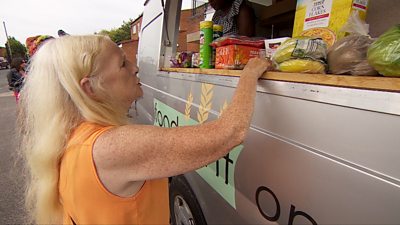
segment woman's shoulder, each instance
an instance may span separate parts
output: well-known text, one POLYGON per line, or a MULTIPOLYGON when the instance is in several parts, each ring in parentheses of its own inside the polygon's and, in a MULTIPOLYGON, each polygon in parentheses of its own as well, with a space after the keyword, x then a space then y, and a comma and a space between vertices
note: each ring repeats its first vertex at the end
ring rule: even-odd
POLYGON ((88 141, 93 142, 100 134, 109 129, 115 127, 111 125, 106 125, 88 121, 82 121, 74 128, 73 129, 71 135, 69 139, 69 144, 75 144, 80 143, 82 144, 88 141))

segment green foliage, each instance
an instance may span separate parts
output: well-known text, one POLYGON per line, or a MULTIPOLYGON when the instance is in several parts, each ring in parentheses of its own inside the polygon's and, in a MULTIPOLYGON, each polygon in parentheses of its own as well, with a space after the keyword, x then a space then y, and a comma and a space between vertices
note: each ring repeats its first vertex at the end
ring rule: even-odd
POLYGON ((10 48, 12 53, 12 57, 14 58, 18 57, 25 58, 26 56, 27 51, 26 47, 13 37, 10 37, 9 40, 10 48))
POLYGON ((130 40, 131 38, 131 29, 130 25, 133 20, 131 19, 127 20, 129 21, 123 21, 123 23, 119 28, 108 30, 102 30, 96 34, 106 35, 110 37, 113 42, 118 43, 125 40, 130 40))

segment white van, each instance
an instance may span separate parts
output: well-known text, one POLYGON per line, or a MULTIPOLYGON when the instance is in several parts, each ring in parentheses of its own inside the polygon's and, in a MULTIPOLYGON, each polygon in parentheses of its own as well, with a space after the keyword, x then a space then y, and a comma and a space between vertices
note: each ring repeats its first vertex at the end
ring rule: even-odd
MULTIPOLYGON (((400 224, 400 78, 366 77, 326 75, 295 74, 268 72, 258 82, 255 110, 249 133, 244 143, 232 150, 228 155, 199 170, 170 179, 170 201, 173 224, 400 224)), ((179 69, 169 68, 169 59, 176 51, 181 0, 150 0, 145 3, 138 54, 139 74, 145 96, 136 105, 137 120, 144 123, 167 127, 192 125, 216 119, 229 103, 240 76, 240 71, 205 69, 179 69)))

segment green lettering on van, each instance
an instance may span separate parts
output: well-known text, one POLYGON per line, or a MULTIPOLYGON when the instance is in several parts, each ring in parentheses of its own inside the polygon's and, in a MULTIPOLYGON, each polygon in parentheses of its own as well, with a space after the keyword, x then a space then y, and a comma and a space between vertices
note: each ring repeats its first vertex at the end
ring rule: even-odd
MULTIPOLYGON (((234 175, 236 163, 239 156, 243 148, 243 144, 235 147, 232 151, 222 158, 204 167, 197 170, 196 171, 207 183, 229 203, 232 207, 236 209, 235 194, 235 188, 234 175)), ((154 125, 164 127, 186 126, 199 124, 198 122, 190 118, 189 119, 185 118, 185 115, 156 99, 154 99, 154 125)))

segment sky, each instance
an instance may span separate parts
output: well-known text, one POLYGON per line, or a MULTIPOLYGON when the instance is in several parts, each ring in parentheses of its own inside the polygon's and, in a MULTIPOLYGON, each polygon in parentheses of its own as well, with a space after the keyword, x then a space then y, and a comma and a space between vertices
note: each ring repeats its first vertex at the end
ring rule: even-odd
POLYGON ((6 25, 8 35, 14 37, 24 45, 27 37, 44 34, 58 37, 57 32, 60 28, 68 33, 77 35, 86 34, 92 34, 104 29, 108 30, 120 27, 124 22, 130 19, 136 19, 143 11, 143 6, 144 0, 39 0, 2 0, 0 6, 0 20, 1 24, 0 35, 0 46, 4 47, 6 42, 6 37, 3 24, 3 20, 6 25))

